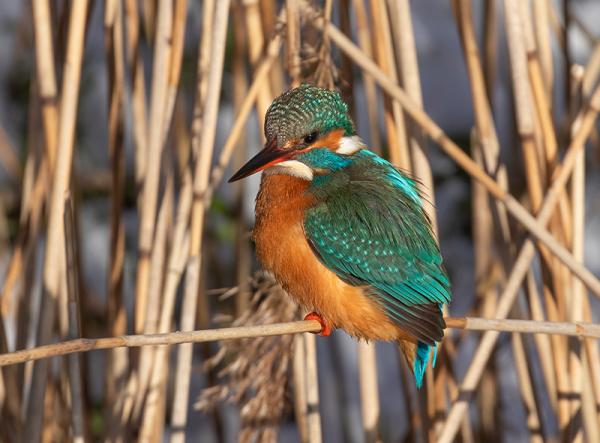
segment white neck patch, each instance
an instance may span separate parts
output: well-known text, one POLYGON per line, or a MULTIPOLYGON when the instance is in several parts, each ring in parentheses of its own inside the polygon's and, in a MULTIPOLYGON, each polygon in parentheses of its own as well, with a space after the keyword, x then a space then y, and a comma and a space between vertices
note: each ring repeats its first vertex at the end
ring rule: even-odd
POLYGON ((357 152, 365 147, 365 143, 361 139, 359 136, 355 135, 353 136, 345 136, 341 138, 339 147, 335 152, 339 154, 347 155, 351 155, 357 152))
POLYGON ((300 178, 308 181, 312 181, 313 177, 313 172, 308 166, 301 162, 296 160, 287 160, 276 164, 264 170, 264 173, 269 175, 276 174, 288 175, 300 178))

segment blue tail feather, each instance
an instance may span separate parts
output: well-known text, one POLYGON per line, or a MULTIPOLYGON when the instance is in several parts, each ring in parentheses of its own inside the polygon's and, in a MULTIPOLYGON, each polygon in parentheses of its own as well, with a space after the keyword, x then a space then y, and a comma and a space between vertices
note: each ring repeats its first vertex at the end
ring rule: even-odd
POLYGON ((432 368, 435 368, 436 363, 437 359, 438 348, 438 344, 436 341, 433 351, 432 364, 432 368))
MULTIPOLYGON (((431 346, 418 341, 415 354, 413 366, 413 371, 415 378, 417 388, 420 388, 422 385, 423 379, 425 372, 430 356, 431 346)), ((435 366, 437 355, 437 342, 433 348, 432 367, 436 367, 435 366)))

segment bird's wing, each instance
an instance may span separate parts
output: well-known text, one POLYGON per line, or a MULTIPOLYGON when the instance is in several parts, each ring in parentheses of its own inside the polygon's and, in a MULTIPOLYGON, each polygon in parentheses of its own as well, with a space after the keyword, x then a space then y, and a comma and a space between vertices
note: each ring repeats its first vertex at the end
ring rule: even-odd
POLYGON ((307 211, 304 222, 305 233, 311 247, 324 265, 349 284, 366 287, 369 294, 385 309, 386 315, 414 337, 428 344, 441 340, 445 326, 441 312, 441 304, 450 301, 449 281, 442 264, 442 260, 427 218, 414 188, 415 196, 402 186, 414 186, 414 182, 395 170, 386 172, 395 180, 378 181, 347 178, 347 182, 328 195, 319 204, 307 211))

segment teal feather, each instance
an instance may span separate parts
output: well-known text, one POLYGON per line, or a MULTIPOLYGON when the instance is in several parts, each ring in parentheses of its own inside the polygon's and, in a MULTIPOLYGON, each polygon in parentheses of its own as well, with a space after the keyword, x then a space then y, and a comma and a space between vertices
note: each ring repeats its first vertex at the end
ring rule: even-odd
POLYGON ((305 213, 304 225, 305 233, 312 248, 324 264, 341 278, 351 284, 369 287, 367 293, 381 304, 389 318, 426 345, 432 345, 442 339, 444 324, 439 305, 450 301, 449 281, 442 264, 442 259, 414 181, 397 170, 388 162, 369 151, 362 150, 351 156, 339 155, 327 149, 314 149, 296 157, 314 169, 327 168, 329 173, 315 176, 309 188, 318 203, 305 213))
MULTIPOLYGON (((413 371, 417 388, 421 387, 426 368, 430 357, 431 346, 428 345, 418 341, 413 366, 413 371)), ((434 356, 433 360, 435 363, 435 357, 437 353, 437 345, 434 348, 434 356)))

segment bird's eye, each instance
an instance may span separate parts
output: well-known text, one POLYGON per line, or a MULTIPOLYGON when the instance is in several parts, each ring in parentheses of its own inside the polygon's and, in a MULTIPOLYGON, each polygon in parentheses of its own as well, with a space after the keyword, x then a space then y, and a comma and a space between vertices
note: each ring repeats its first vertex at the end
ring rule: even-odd
POLYGON ((313 132, 310 134, 305 136, 303 141, 305 142, 303 143, 309 144, 313 142, 317 139, 317 132, 313 132))

